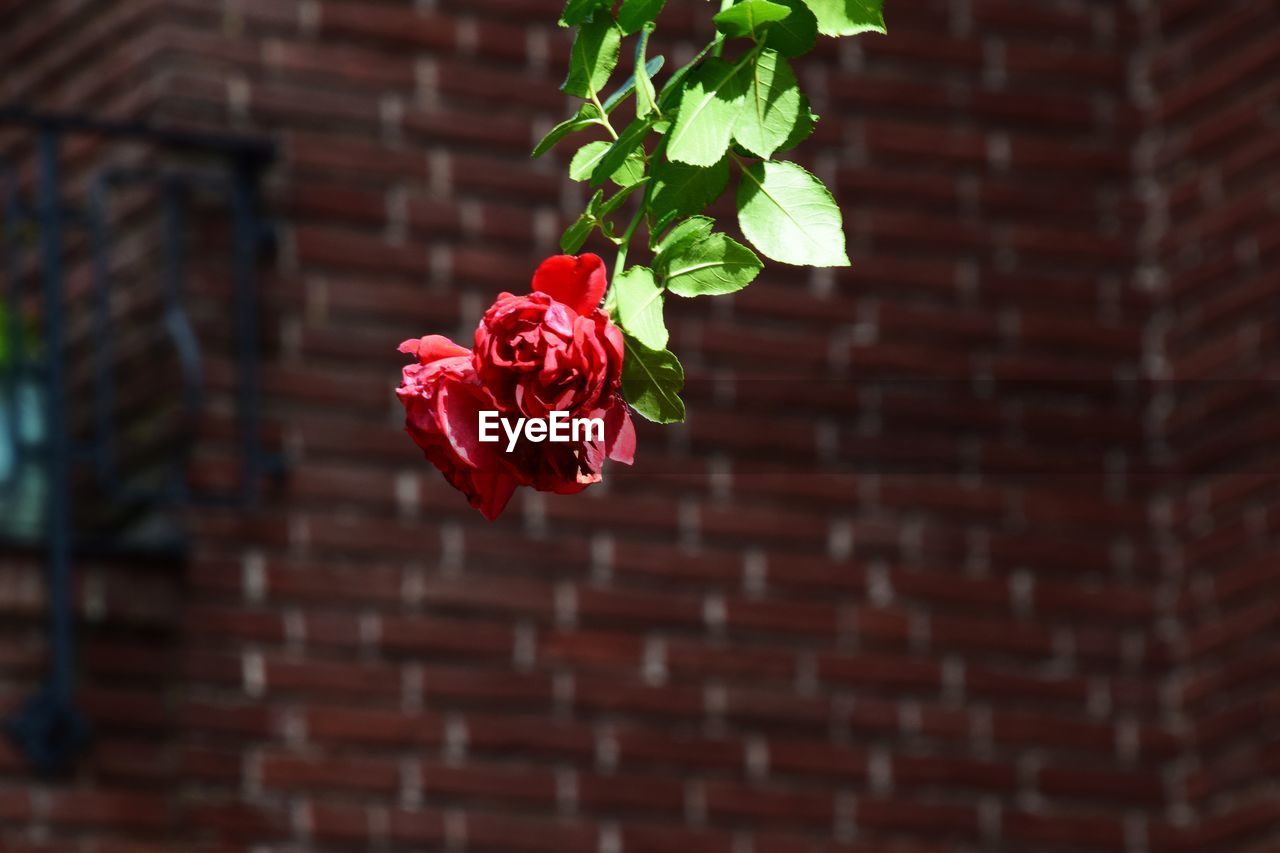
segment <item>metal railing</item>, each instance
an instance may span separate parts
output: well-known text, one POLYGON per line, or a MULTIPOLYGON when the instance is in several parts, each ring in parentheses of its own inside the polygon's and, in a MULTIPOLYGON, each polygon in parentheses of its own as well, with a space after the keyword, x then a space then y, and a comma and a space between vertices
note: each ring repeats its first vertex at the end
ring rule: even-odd
MULTIPOLYGON (((42 520, 35 545, 45 554, 48 616, 48 673, 43 687, 7 720, 7 731, 37 769, 51 773, 67 768, 87 743, 90 726, 75 704, 77 666, 73 563, 80 547, 73 480, 83 466, 93 473, 103 494, 122 501, 175 508, 199 502, 249 506, 256 502, 263 476, 279 471, 279 460, 261 446, 258 362, 258 264, 273 235, 259 204, 262 178, 274 157, 274 146, 261 139, 158 128, 142 123, 100 121, 80 116, 44 114, 16 108, 0 108, 0 130, 16 137, 29 159, 25 191, 17 173, 0 162, 0 273, 7 279, 3 292, 6 320, 0 332, 0 400, 12 469, 36 470, 43 487, 38 495, 42 520), (195 494, 187 487, 186 456, 178 456, 161 486, 139 490, 122 479, 117 467, 116 381, 113 343, 110 194, 123 185, 155 186, 159 194, 162 328, 176 355, 182 387, 177 395, 188 423, 194 423, 203 405, 202 349, 187 309, 185 289, 190 196, 195 190, 220 194, 230 215, 236 440, 240 468, 237 487, 224 494, 195 494), (80 413, 69 386, 66 260, 68 240, 73 231, 88 254, 92 300, 88 308, 94 348, 91 413, 80 413), (69 204, 64 162, 67 139, 81 136, 145 145, 160 166, 141 169, 102 168, 89 182, 84 205, 69 204), (33 250, 30 265, 20 261, 18 234, 30 238, 33 250), (24 267, 39 283, 37 292, 23 294, 24 267), (23 323, 24 312, 39 319, 34 335, 23 323), (191 154, 200 157, 200 168, 183 165, 191 154)), ((0 485, 12 495, 15 476, 0 485)))

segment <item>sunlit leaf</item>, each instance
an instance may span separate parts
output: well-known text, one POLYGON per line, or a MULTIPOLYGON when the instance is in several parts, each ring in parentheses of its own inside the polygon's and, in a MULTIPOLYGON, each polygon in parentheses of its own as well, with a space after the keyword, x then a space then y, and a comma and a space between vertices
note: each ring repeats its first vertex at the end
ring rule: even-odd
POLYGON ((886 33, 883 11, 883 0, 803 0, 817 18, 819 32, 829 36, 845 36, 868 32, 886 33))
POLYGON ((657 423, 675 423, 685 420, 685 405, 678 395, 684 384, 684 371, 675 355, 668 350, 658 350, 647 347, 632 336, 624 334, 625 348, 622 376, 623 395, 634 410, 644 418, 657 423))
POLYGON ((569 74, 561 89, 566 93, 585 99, 595 97, 607 83, 618 62, 620 50, 621 33, 611 20, 602 15, 597 20, 580 26, 571 50, 569 74))
POLYGON ((739 185, 737 196, 739 223, 743 233, 760 252, 774 260, 795 265, 823 267, 849 266, 840 211, 828 190, 816 177, 794 163, 768 161, 747 166, 739 185))
POLYGON ((796 78, 787 60, 772 50, 764 50, 747 69, 747 91, 743 108, 738 112, 733 128, 733 138, 751 153, 767 159, 788 140, 802 114, 802 98, 796 78))
POLYGON ((652 271, 645 266, 636 266, 628 269, 615 280, 614 287, 616 294, 615 308, 620 324, 625 331, 645 346, 652 350, 663 350, 667 345, 669 335, 663 320, 664 297, 652 271))

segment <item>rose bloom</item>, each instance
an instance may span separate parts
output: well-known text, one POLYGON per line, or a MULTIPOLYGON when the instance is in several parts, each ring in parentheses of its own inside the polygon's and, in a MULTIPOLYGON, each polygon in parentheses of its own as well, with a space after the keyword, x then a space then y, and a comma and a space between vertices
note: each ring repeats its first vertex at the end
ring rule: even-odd
POLYGON ((534 418, 543 418, 551 411, 567 411, 574 417, 606 407, 620 387, 623 344, 621 332, 597 306, 606 288, 604 265, 598 256, 588 254, 580 257, 562 256, 547 259, 534 276, 533 293, 522 297, 503 292, 484 316, 475 334, 475 364, 482 381, 504 408, 534 418))
POLYGON ((607 286, 603 262, 595 255, 551 257, 537 269, 529 295, 500 294, 476 330, 474 353, 438 335, 402 344, 401 351, 418 356, 419 364, 406 366, 398 395, 406 408, 406 428, 428 459, 489 519, 500 514, 517 486, 570 495, 600 480, 605 458, 631 465, 636 444, 629 410, 620 393, 623 346, 622 334, 598 306, 607 286), (509 454, 503 444, 479 443, 478 422, 481 410, 499 411, 501 417, 545 419, 553 411, 569 412, 571 418, 600 418, 605 425, 604 440, 536 443, 522 438, 509 454))
POLYGON ((401 385, 396 392, 406 411, 406 430, 430 462, 437 467, 452 485, 467 496, 470 504, 492 521, 500 515, 520 481, 493 445, 478 441, 479 411, 494 409, 493 400, 480 385, 475 373, 470 351, 441 336, 429 336, 401 344, 399 351, 417 357, 418 361, 403 368, 401 385))

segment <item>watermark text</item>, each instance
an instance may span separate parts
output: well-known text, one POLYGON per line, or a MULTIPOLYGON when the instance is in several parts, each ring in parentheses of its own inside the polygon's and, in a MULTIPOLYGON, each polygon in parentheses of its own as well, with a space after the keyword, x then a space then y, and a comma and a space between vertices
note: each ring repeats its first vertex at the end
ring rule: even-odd
POLYGON ((526 418, 522 417, 514 419, 503 417, 498 411, 482 410, 479 414, 479 440, 483 443, 499 443, 502 439, 498 428, 507 438, 506 452, 512 452, 522 434, 529 442, 538 443, 545 441, 561 443, 588 441, 603 441, 605 433, 603 418, 571 418, 568 412, 562 411, 550 412, 547 419, 526 418))

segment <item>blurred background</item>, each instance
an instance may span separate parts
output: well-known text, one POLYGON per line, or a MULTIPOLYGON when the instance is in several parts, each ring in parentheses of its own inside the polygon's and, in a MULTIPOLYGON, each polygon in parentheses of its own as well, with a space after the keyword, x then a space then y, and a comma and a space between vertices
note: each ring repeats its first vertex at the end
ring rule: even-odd
MULTIPOLYGON (((426 464, 400 427, 398 342, 437 332, 468 344, 482 310, 500 290, 521 291, 587 197, 564 176, 574 142, 531 162, 532 144, 576 106, 559 93, 570 42, 555 0, 10 0, 0 3, 0 579, 0 849, 7 851, 536 851, 580 853, 1274 850, 1279 843, 1280 487, 1274 374, 1280 342, 1280 8, 1271 0, 887 0, 889 35, 825 41, 797 67, 822 121, 799 157, 831 186, 844 210, 853 269, 816 271, 775 265, 735 298, 670 303, 673 344, 689 371, 687 425, 641 429, 636 464, 573 499, 523 492, 489 525, 426 464)), ((670 0, 654 42, 674 69, 711 36, 708 3, 670 0)))

